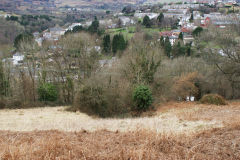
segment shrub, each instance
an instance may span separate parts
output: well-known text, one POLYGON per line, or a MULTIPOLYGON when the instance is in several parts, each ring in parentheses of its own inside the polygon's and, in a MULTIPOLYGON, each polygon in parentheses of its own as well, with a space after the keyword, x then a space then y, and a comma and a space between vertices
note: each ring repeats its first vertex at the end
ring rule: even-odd
POLYGON ((133 95, 133 99, 136 105, 136 110, 142 112, 140 111, 144 111, 148 110, 153 101, 152 94, 152 93, 148 86, 142 85, 137 86, 134 90, 133 95))
POLYGON ((44 83, 40 85, 38 89, 39 100, 42 101, 56 101, 58 97, 58 93, 57 88, 56 86, 50 83, 44 83))
POLYGON ((74 105, 70 110, 75 111, 80 111, 85 113, 89 115, 94 115, 105 118, 108 117, 122 117, 127 116, 130 110, 128 106, 131 106, 131 98, 129 98, 131 94, 130 90, 128 85, 123 85, 118 82, 115 84, 109 84, 107 85, 97 81, 94 83, 89 83, 87 84, 80 90, 75 98, 74 105))
POLYGON ((107 116, 107 103, 103 95, 104 93, 103 88, 96 86, 84 86, 78 94, 77 99, 75 103, 75 105, 77 108, 77 110, 79 110, 82 112, 89 114, 95 114, 104 117, 106 114, 107 116))
POLYGON ((201 99, 200 102, 204 104, 210 104, 221 105, 225 105, 227 104, 224 98, 221 96, 217 94, 206 94, 208 95, 204 95, 201 99))
POLYGON ((6 105, 5 101, 3 100, 4 99, 0 100, 0 109, 4 109, 6 105))
POLYGON ((23 108, 23 104, 22 101, 16 98, 12 97, 13 98, 7 99, 5 108, 15 109, 18 108, 23 108))
POLYGON ((172 92, 173 90, 174 96, 175 96, 182 99, 180 100, 185 100, 187 96, 195 96, 199 94, 199 88, 201 88, 195 85, 197 84, 200 79, 200 75, 196 72, 191 72, 193 73, 183 74, 177 78, 175 78, 175 81, 172 87, 172 92))

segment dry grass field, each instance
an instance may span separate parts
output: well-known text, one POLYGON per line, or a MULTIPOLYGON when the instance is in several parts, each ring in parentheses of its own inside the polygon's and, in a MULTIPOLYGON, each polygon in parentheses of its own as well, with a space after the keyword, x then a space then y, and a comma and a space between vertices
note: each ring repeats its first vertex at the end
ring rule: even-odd
POLYGON ((28 109, 24 110, 0 110, 0 160, 8 159, 17 160, 21 159, 58 160, 87 159, 91 160, 100 159, 138 159, 146 159, 187 160, 191 159, 198 160, 206 159, 211 160, 215 160, 240 159, 240 102, 231 102, 225 106, 204 105, 195 103, 170 103, 160 106, 154 116, 128 119, 102 119, 90 117, 81 113, 72 113, 64 111, 65 107, 28 109))

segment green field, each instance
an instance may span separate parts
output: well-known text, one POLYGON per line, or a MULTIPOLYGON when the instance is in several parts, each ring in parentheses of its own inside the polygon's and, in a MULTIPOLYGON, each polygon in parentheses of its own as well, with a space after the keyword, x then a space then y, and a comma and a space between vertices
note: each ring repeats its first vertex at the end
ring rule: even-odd
MULTIPOLYGON (((129 40, 135 35, 136 31, 136 27, 134 26, 129 26, 131 27, 121 28, 109 29, 105 32, 111 35, 112 38, 115 34, 119 34, 119 33, 123 34, 124 37, 129 40)), ((142 27, 141 30, 142 32, 150 34, 154 34, 158 33, 162 31, 171 30, 170 28, 166 29, 154 28, 148 28, 142 27)))

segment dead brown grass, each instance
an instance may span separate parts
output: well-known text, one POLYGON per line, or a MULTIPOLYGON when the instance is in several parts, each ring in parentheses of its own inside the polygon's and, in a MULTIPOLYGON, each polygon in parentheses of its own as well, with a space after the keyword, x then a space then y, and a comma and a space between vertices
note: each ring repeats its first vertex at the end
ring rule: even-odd
POLYGON ((23 159, 46 160, 52 159, 65 160, 83 159, 92 160, 105 159, 140 160, 138 159, 145 160, 181 160, 185 159, 204 160, 225 160, 229 159, 234 160, 240 159, 240 126, 222 129, 214 129, 210 131, 206 131, 196 135, 190 136, 192 137, 181 135, 177 136, 167 136, 163 134, 159 135, 155 133, 144 131, 123 133, 119 132, 99 131, 90 133, 85 131, 79 132, 74 132, 46 131, 20 132, 10 132, 4 131, 0 132, 0 159, 5 160, 19 160, 23 159))
POLYGON ((177 103, 175 107, 176 111, 175 112, 178 118, 182 120, 189 121, 200 121, 198 120, 207 121, 215 121, 221 123, 225 126, 229 126, 236 125, 240 123, 240 102, 236 101, 235 102, 229 102, 229 104, 220 106, 214 105, 199 104, 194 102, 184 103, 177 103))
POLYGON ((73 113, 65 112, 63 108, 49 108, 21 110, 3 110, 0 115, 0 123, 2 128, 10 126, 9 129, 17 128, 20 132, 4 131, 0 131, 0 160, 77 160, 81 159, 94 160, 113 160, 117 159, 128 160, 207 160, 240 160, 240 102, 231 102, 226 106, 206 105, 189 102, 190 103, 179 103, 171 102, 160 107, 154 117, 134 119, 92 119, 86 115, 79 113, 73 113), (127 126, 136 126, 136 124, 151 126, 152 130, 142 127, 138 130, 134 127, 136 129, 123 129, 122 123, 127 126), (208 121, 220 123, 224 124, 222 128, 215 124, 208 128, 208 130, 199 128, 206 126, 208 121), (53 125, 60 124, 55 128, 61 130, 32 131, 33 128, 43 129, 54 128, 53 125), (103 125, 102 130, 89 128, 87 126, 95 125, 103 125), (76 123, 83 123, 78 126, 72 127, 72 122, 76 123), (12 118, 15 119, 12 123, 8 123, 12 118), (76 132, 66 132, 66 131, 76 130, 76 132), (35 112, 34 116, 26 119, 35 112), (107 132, 106 128, 112 130, 107 132), (27 124, 31 127, 26 128, 27 124), (192 125, 197 127, 188 127, 192 125), (18 125, 22 125, 19 129, 18 125), (64 116, 64 119, 59 118, 64 116), (34 120, 37 121, 32 124, 34 120))

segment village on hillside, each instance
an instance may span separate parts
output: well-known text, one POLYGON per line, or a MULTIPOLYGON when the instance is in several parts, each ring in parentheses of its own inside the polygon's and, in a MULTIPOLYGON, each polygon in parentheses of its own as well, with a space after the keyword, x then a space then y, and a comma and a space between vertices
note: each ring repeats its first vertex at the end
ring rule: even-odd
MULTIPOLYGON (((120 12, 116 13, 110 13, 111 15, 103 19, 99 19, 100 28, 104 28, 105 32, 113 34, 122 32, 126 39, 131 39, 136 31, 137 24, 142 23, 144 17, 148 16, 153 25, 146 30, 152 32, 159 35, 159 41, 161 37, 168 37, 170 41, 172 46, 179 39, 179 35, 182 34, 184 44, 192 43, 194 39, 192 33, 197 27, 208 28, 209 26, 213 26, 224 29, 230 25, 240 22, 240 6, 239 1, 235 1, 229 0, 225 1, 219 0, 214 1, 210 0, 191 0, 181 3, 177 3, 163 4, 158 10, 153 12, 153 8, 152 10, 151 7, 143 6, 135 8, 125 7, 125 11, 120 12), (161 13, 163 17, 160 23, 156 21, 161 13)), ((38 32, 34 32, 32 33, 37 44, 41 46, 44 41, 50 41, 55 42, 59 40, 66 32, 71 31, 78 28, 79 26, 84 27, 88 27, 92 24, 91 20, 79 23, 65 24, 63 27, 57 26, 47 29, 40 33, 38 32)), ((19 65, 23 63, 24 57, 22 53, 17 52, 8 60, 12 60, 14 65, 19 65)), ((11 16, 11 14, 0 12, 0 17, 6 18, 11 16)), ((101 45, 95 47, 96 51, 101 53, 101 45)), ((52 48, 56 48, 53 42, 52 48)))

